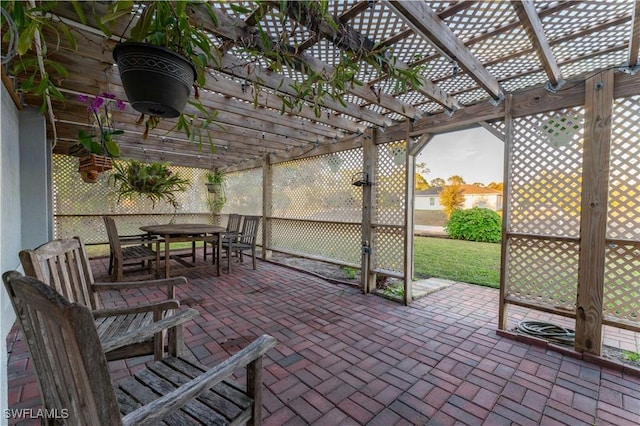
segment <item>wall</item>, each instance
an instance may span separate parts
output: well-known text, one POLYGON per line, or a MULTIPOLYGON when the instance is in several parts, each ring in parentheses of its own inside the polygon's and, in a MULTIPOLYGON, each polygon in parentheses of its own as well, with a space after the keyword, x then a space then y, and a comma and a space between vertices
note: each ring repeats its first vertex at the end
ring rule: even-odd
MULTIPOLYGON (((50 170, 44 118, 37 110, 29 109, 18 111, 4 85, 2 85, 1 98, 0 178, 0 258, 0 272, 16 269, 22 271, 17 253, 20 249, 37 245, 45 241, 52 235, 49 194, 50 170)), ((3 285, 0 289, 0 330, 1 334, 0 345, 0 409, 2 413, 0 425, 6 425, 8 420, 4 418, 4 411, 7 407, 7 345, 6 338, 15 321, 15 315, 3 285)))
POLYGON ((438 195, 430 195, 428 196, 415 196, 415 200, 414 209, 417 210, 442 210, 442 206, 440 204, 438 195), (430 199, 434 199, 434 203, 432 206, 430 199))

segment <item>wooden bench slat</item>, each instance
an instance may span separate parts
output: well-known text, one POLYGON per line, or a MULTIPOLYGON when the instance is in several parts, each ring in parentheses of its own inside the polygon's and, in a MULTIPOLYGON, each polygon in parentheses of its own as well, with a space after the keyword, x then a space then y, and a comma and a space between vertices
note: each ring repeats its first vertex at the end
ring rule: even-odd
MULTIPOLYGON (((200 395, 197 399, 219 413, 227 419, 232 420, 241 415, 243 411, 251 406, 246 404, 246 400, 243 398, 239 400, 230 400, 216 392, 216 386, 200 395)), ((168 378, 178 386, 197 376, 187 375, 170 367, 167 363, 161 361, 149 366, 149 369, 163 376, 168 378)), ((225 382, 222 382, 221 389, 226 386, 225 382)))
MULTIPOLYGON (((251 405, 254 400, 248 396, 244 390, 233 384, 227 381, 225 385, 217 385, 212 388, 215 392, 229 400, 233 401, 239 406, 245 408, 251 405)), ((163 360, 163 362, 184 373, 192 377, 196 377, 204 371, 206 371, 206 367, 198 363, 191 362, 181 358, 168 358, 163 360)))
MULTIPOLYGON (((151 388, 140 382, 133 377, 129 377, 117 383, 117 387, 127 394, 134 402, 145 405, 158 398, 160 395, 155 392, 155 389, 151 388)), ((198 424, 195 420, 189 417, 182 411, 178 410, 167 415, 163 420, 169 424, 190 425, 194 425, 198 424)), ((121 412, 124 414, 121 407, 121 412)))
MULTIPOLYGON (((214 426, 225 426, 230 423, 221 415, 206 405, 196 399, 187 402, 180 410, 197 420, 202 424, 214 426)), ((137 379, 148 387, 159 393, 164 394, 168 393, 178 387, 172 383, 173 381, 171 377, 159 376, 155 372, 148 369, 145 369, 135 373, 136 380, 137 379)))

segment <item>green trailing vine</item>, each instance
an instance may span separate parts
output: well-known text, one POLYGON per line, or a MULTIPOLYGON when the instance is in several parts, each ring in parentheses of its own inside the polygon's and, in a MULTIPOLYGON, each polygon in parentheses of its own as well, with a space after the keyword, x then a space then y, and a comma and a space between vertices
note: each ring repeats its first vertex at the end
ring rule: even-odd
MULTIPOLYGON (((66 39, 73 50, 77 49, 77 42, 69 28, 53 11, 58 2, 42 2, 32 8, 28 2, 18 0, 2 1, 2 6, 8 14, 12 21, 17 34, 17 41, 15 45, 15 52, 9 52, 16 55, 14 63, 10 68, 11 74, 24 74, 28 77, 20 84, 20 90, 26 93, 32 93, 42 97, 41 112, 45 112, 47 108, 47 96, 64 102, 65 98, 56 85, 53 77, 59 78, 68 78, 68 72, 62 63, 49 58, 49 48, 45 40, 44 32, 48 31, 54 34, 55 43, 50 43, 58 47, 62 39, 66 39), (36 43, 39 38, 43 67, 38 60, 36 43)), ((10 24, 3 14, 2 19, 2 35, 3 42, 8 42, 10 37, 15 36, 10 29, 10 24)), ((73 1, 74 9, 78 11, 77 2, 73 1)), ((79 13, 79 19, 83 21, 84 15, 79 13)))
MULTIPOLYGON (((364 85, 357 77, 363 62, 368 64, 380 74, 394 81, 393 93, 402 93, 411 88, 421 87, 425 66, 409 67, 400 67, 392 53, 391 48, 365 39, 355 50, 344 39, 344 24, 336 22, 329 10, 329 4, 327 0, 315 1, 308 0, 294 1, 281 0, 279 4, 279 16, 284 29, 290 14, 294 16, 296 23, 288 35, 284 30, 275 41, 268 32, 258 22, 255 27, 257 36, 238 46, 248 56, 250 62, 267 61, 269 70, 281 72, 285 67, 298 70, 305 78, 301 81, 294 81, 291 86, 295 94, 277 93, 281 101, 281 113, 299 111, 303 105, 310 104, 317 118, 321 115, 325 99, 340 103, 343 107, 347 106, 343 99, 351 87, 364 85), (334 35, 332 43, 341 48, 339 61, 330 71, 324 70, 320 72, 311 70, 288 42, 296 34, 298 22, 320 36, 323 27, 334 35)), ((261 90, 260 79, 256 78, 251 84, 254 89, 254 104, 257 104, 257 94, 261 90)), ((238 6, 233 9, 243 13, 250 13, 249 9, 238 6)), ((379 100, 381 92, 372 87, 379 100)), ((257 67, 246 66, 250 73, 257 67)), ((258 1, 259 6, 265 3, 258 1)))

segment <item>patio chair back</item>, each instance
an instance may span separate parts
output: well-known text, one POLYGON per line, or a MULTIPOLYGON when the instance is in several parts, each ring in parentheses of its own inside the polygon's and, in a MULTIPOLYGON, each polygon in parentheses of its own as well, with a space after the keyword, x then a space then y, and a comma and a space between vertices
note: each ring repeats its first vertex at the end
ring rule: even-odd
POLYGON ((107 363, 91 311, 86 307, 67 300, 50 287, 31 277, 23 277, 18 272, 10 271, 1 276, 12 299, 35 366, 46 412, 58 416, 62 423, 74 426, 97 424, 105 425, 140 424, 179 424, 261 424, 262 396, 262 359, 264 354, 277 343, 272 336, 263 335, 222 363, 210 368, 195 361, 176 357, 165 358, 149 364, 143 369, 113 385, 107 363), (232 377, 240 369, 245 369, 245 383, 242 387, 232 377))
POLYGON ((93 310, 100 308, 98 297, 90 287, 95 283, 84 244, 77 236, 71 239, 61 239, 48 242, 34 249, 28 249, 20 251, 19 256, 26 274, 35 278, 49 285, 69 300, 89 307, 93 310))
MULTIPOLYGON (((118 233, 115 221, 111 216, 103 216, 110 247, 110 254, 109 273, 114 281, 122 281, 124 273, 124 267, 130 265, 134 264, 142 266, 146 263, 149 275, 152 275, 152 262, 155 261, 157 269, 160 259, 159 250, 159 241, 152 236, 144 234, 121 236, 118 233), (148 247, 152 244, 155 244, 155 251, 148 247)), ((157 271, 155 276, 158 276, 157 271)), ((151 279, 151 276, 146 277, 151 279)))
POLYGON ((241 232, 233 238, 233 236, 229 236, 228 240, 223 240, 222 243, 223 248, 226 249, 228 268, 229 272, 231 269, 231 256, 233 252, 237 253, 241 262, 243 261, 243 251, 251 250, 253 269, 256 269, 256 240, 261 218, 260 216, 245 216, 244 219, 241 232))
POLYGON ((226 232, 233 233, 235 233, 240 232, 242 217, 240 214, 235 214, 231 213, 233 214, 229 214, 226 228, 226 232))
POLYGON ((152 354, 158 359, 163 356, 165 349, 173 354, 180 353, 184 345, 183 340, 182 321, 178 319, 182 311, 177 311, 180 305, 175 299, 175 286, 186 284, 186 279, 182 277, 131 283, 95 283, 85 246, 78 236, 70 239, 53 240, 33 249, 21 250, 19 256, 26 274, 50 286, 68 300, 88 307, 93 311, 95 324, 98 328, 105 351, 109 360, 126 358, 152 354), (103 310, 98 296, 98 290, 113 290, 155 287, 166 289, 167 299, 130 306, 122 306, 103 310), (124 337, 152 323, 157 324, 165 320, 153 336, 132 337, 126 345, 110 348, 107 343, 114 338, 123 342, 124 337))
POLYGON ((12 298, 24 334, 35 366, 45 408, 64 419, 66 424, 82 425, 95 424, 97 418, 104 425, 121 425, 118 403, 113 390, 106 359, 96 330, 91 312, 87 307, 67 300, 51 287, 31 277, 21 277, 19 273, 12 271, 3 275, 4 284, 12 298))

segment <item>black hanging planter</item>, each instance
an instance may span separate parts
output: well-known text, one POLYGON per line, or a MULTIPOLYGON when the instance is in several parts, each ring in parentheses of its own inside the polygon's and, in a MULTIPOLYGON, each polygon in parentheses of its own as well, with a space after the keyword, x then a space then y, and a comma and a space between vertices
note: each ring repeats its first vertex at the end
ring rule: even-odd
POLYGON ((189 97, 196 73, 193 63, 183 56, 163 47, 142 43, 129 42, 117 44, 113 51, 113 56, 118 65, 120 75, 128 100, 134 109, 147 115, 165 118, 171 118, 179 116, 182 112, 189 97))

